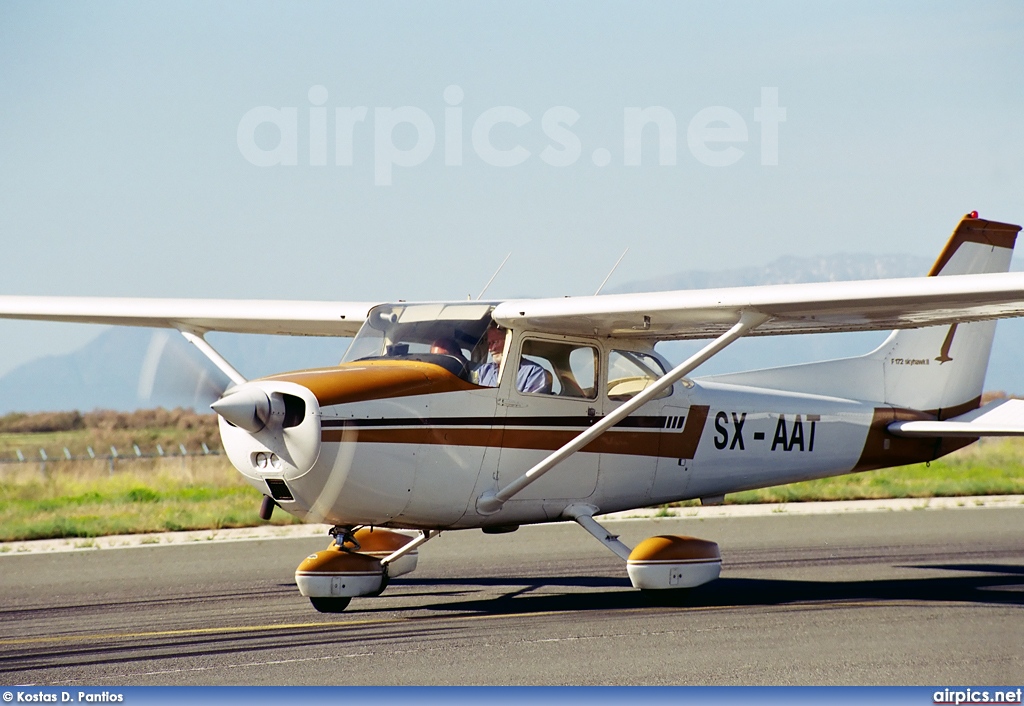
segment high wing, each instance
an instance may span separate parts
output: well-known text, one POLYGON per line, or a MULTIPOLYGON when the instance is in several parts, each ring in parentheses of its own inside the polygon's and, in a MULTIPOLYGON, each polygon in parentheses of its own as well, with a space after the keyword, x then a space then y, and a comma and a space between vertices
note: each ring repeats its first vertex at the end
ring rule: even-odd
MULTIPOLYGON (((506 301, 498 305, 492 315, 501 325, 557 334, 574 334, 662 340, 700 339, 720 336, 738 321, 742 312, 767 315, 770 319, 748 334, 753 336, 897 329, 1020 316, 1024 316, 1024 273, 1005 273, 763 286, 650 293, 506 301)), ((185 329, 199 333, 211 331, 312 336, 354 336, 376 302, 326 302, 312 301, 0 296, 0 318, 185 329)))
POLYGON ((508 301, 499 305, 492 314, 501 325, 557 334, 573 334, 661 340, 699 339, 720 336, 737 323, 742 313, 763 315, 770 318, 747 334, 755 336, 899 329, 1020 316, 1024 315, 1024 272, 761 286, 714 289, 508 301))
POLYGON ((214 331, 239 333, 350 337, 355 335, 376 302, 334 302, 267 300, 169 299, 69 297, 22 296, 0 296, 0 318, 180 329, 198 334, 214 331))

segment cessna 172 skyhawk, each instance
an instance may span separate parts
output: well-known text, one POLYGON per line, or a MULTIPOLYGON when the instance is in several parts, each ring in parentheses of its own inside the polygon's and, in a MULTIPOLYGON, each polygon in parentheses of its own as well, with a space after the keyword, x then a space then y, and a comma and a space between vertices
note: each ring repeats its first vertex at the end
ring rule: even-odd
POLYGON ((443 530, 478 528, 493 533, 515 530, 519 525, 572 519, 625 562, 631 583, 642 590, 693 587, 718 578, 721 562, 717 544, 689 537, 658 536, 629 549, 594 519, 604 513, 693 498, 714 504, 731 492, 934 459, 986 435, 1024 434, 1024 400, 979 405, 996 319, 1024 315, 1024 273, 1007 272, 1019 226, 983 220, 972 212, 961 221, 927 277, 531 300, 410 303, 105 299, 61 297, 0 297, 0 317, 178 329, 234 382, 215 404, 225 451, 233 464, 264 497, 264 516, 277 505, 296 516, 333 525, 331 547, 307 558, 296 570, 297 586, 319 611, 341 611, 353 596, 378 595, 391 578, 415 569, 418 547, 443 530), (858 357, 700 378, 688 377, 698 366, 741 336, 896 329, 877 350, 858 357), (202 338, 208 331, 355 337, 340 365, 247 381, 202 338), (674 339, 712 339, 702 349, 674 368, 655 349, 656 342, 674 339))

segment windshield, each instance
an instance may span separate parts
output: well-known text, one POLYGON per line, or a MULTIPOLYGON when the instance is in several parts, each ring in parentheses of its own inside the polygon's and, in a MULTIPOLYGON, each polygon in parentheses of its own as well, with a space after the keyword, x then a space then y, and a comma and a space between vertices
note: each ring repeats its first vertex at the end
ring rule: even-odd
POLYGON ((461 377, 468 378, 468 371, 483 361, 487 352, 485 334, 490 323, 493 304, 477 302, 466 303, 386 304, 374 307, 343 358, 342 363, 373 358, 405 359, 420 360, 442 365, 461 377))

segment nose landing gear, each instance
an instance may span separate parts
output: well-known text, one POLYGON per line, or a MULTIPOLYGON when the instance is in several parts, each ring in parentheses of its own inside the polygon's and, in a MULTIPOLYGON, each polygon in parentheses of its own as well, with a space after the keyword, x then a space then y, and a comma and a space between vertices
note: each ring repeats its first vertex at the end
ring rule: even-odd
POLYGON ((329 547, 307 557, 296 569, 295 579, 301 595, 309 597, 314 608, 320 612, 329 613, 343 612, 353 596, 379 596, 387 586, 390 579, 413 571, 418 563, 418 546, 439 533, 435 531, 424 531, 417 537, 391 530, 368 527, 334 527, 330 532, 334 539, 329 547))

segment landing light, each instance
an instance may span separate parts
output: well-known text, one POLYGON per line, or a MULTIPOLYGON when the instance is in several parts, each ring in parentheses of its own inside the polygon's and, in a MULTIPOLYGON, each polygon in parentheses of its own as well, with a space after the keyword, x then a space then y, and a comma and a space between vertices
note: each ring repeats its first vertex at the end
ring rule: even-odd
POLYGON ((269 466, 276 470, 279 470, 284 466, 279 456, 275 453, 259 452, 254 455, 254 464, 258 469, 267 470, 269 466))

